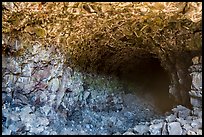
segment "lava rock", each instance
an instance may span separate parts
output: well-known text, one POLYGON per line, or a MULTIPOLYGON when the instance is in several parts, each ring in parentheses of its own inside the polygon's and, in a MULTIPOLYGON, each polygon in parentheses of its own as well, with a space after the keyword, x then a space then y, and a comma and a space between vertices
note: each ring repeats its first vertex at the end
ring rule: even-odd
POLYGON ((123 135, 119 132, 115 132, 117 133, 111 134, 114 135, 123 135))
POLYGON ((168 123, 167 130, 168 128, 169 135, 182 135, 182 130, 181 126, 179 122, 170 122, 172 123, 168 123))
POLYGON ((200 129, 190 129, 192 130, 188 130, 187 135, 202 135, 202 130, 200 129))
POLYGON ((202 106, 202 98, 198 98, 192 97, 190 99, 191 104, 195 107, 197 107, 201 108, 202 106))
POLYGON ((186 131, 190 131, 188 130, 192 129, 192 125, 191 127, 190 124, 185 124, 182 128, 186 130, 186 131))
POLYGON ((161 135, 161 129, 163 125, 162 121, 161 123, 157 123, 157 124, 150 125, 149 130, 150 131, 151 135, 161 135))
POLYGON ((137 125, 133 128, 134 132, 135 132, 139 134, 140 135, 142 135, 148 132, 149 130, 149 126, 145 125, 137 125))
POLYGON ((167 127, 167 123, 165 122, 164 122, 161 133, 161 135, 168 135, 167 127))
POLYGON ((193 90, 189 91, 190 96, 200 98, 202 98, 202 89, 197 91, 193 90))
POLYGON ((168 122, 174 122, 176 120, 176 116, 172 114, 168 116, 167 116, 165 120, 168 122))
POLYGON ((124 133, 122 134, 124 135, 136 135, 132 132, 126 132, 124 133))
POLYGON ((192 89, 195 89, 200 90, 201 89, 202 91, 202 73, 194 72, 192 74, 191 72, 192 80, 192 89))
POLYGON ((184 118, 184 119, 189 116, 191 111, 189 111, 191 110, 181 105, 176 106, 178 107, 172 109, 172 110, 176 116, 184 118))
POLYGON ((40 107, 41 111, 42 112, 47 116, 50 111, 52 107, 48 105, 44 105, 46 106, 40 107))
POLYGON ((196 119, 192 121, 191 125, 193 128, 197 128, 197 129, 201 128, 202 130, 202 118, 198 118, 200 119, 196 119))
POLYGON ((198 117, 198 118, 202 118, 202 108, 200 108, 194 107, 192 113, 194 115, 198 117))
POLYGON ((60 84, 60 82, 58 78, 55 78, 51 80, 48 84, 48 89, 52 91, 52 92, 56 92, 59 88, 60 84))
POLYGON ((3 128, 2 133, 2 135, 11 135, 11 130, 6 128, 3 128))

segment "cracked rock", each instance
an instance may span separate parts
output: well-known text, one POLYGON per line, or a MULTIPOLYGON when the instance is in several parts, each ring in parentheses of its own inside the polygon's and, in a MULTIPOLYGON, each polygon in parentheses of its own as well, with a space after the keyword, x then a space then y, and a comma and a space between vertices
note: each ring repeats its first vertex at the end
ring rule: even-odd
POLYGON ((171 122, 173 123, 168 123, 167 130, 168 128, 169 135, 182 135, 182 130, 181 126, 179 122, 171 122))

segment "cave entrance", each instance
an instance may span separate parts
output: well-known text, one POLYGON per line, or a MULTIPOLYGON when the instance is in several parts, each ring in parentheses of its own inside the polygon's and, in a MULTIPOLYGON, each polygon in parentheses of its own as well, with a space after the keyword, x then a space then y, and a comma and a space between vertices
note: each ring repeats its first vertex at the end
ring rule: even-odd
POLYGON ((129 59, 132 61, 128 62, 128 61, 122 64, 118 73, 118 75, 120 79, 123 83, 125 88, 125 92, 127 93, 136 94, 142 98, 144 98, 151 103, 159 110, 163 113, 168 111, 172 109, 175 104, 174 98, 173 98, 169 92, 170 78, 168 74, 161 65, 160 61, 159 59, 154 57, 148 56, 148 57, 129 59))

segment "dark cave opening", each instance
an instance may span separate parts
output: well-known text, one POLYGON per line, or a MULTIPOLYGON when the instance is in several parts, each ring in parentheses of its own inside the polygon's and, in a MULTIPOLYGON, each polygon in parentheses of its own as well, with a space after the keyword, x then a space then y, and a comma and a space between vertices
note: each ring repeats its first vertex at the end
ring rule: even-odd
MULTIPOLYGON (((159 59, 152 56, 146 56, 148 57, 131 59, 129 63, 128 61, 121 65, 118 74, 118 76, 125 86, 127 86, 131 85, 135 86, 135 92, 136 92, 142 96, 148 94, 153 100, 155 107, 163 113, 164 113, 171 110, 176 103, 173 96, 169 93, 170 77, 167 71, 166 72, 162 66, 161 67, 160 61, 159 59), (141 90, 137 90, 138 87, 141 90)), ((126 93, 130 92, 127 89, 126 93)))

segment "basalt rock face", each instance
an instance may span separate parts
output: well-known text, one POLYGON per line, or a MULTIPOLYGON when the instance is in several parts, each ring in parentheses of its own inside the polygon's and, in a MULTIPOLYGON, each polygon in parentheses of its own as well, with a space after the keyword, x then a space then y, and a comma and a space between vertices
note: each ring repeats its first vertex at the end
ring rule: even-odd
POLYGON ((162 134, 179 135, 202 134, 202 44, 201 21, 202 3, 103 3, 30 3, 3 3, 2 36, 2 134, 44 134, 48 135, 57 134, 122 134, 126 135, 139 134, 147 134, 158 135, 162 134), (171 103, 172 111, 165 115, 161 112, 156 104, 166 101, 171 103), (166 94, 165 98, 159 99, 152 96, 156 93, 165 93, 163 89, 167 89, 170 94, 166 94), (143 91, 154 89, 158 92, 147 93, 143 91), (129 81, 125 84, 119 80, 124 78, 129 81), (160 75, 161 71, 165 76, 160 75), (158 89, 153 87, 163 87, 158 89))
POLYGON ((189 91, 190 96, 190 100, 193 107, 203 108, 202 107, 202 56, 197 56, 192 59, 193 64, 189 69, 190 73, 191 72, 190 76, 191 74, 192 80, 191 91, 189 91))
POLYGON ((35 134, 39 135, 66 134, 111 134, 117 131, 123 132, 135 124, 141 121, 147 121, 161 116, 160 112, 155 109, 151 103, 147 103, 139 97, 131 94, 125 94, 124 89, 120 84, 116 78, 108 76, 98 76, 94 74, 89 74, 80 72, 69 67, 63 63, 63 56, 54 46, 48 47, 43 47, 37 44, 35 44, 21 56, 2 55, 2 114, 2 134, 22 134, 31 135, 35 134))
MULTIPOLYGON (((108 76, 98 76, 94 74, 83 73, 67 66, 63 61, 63 55, 56 49, 52 46, 48 48, 40 46, 36 44, 22 56, 12 56, 2 55, 2 124, 2 134, 20 134, 31 135, 35 134, 39 135, 72 134, 98 134, 151 135, 191 135, 202 134, 202 61, 202 57, 197 56, 192 59, 193 65, 189 68, 192 78, 192 85, 189 93, 193 110, 180 105, 176 106, 172 111, 165 115, 162 114, 148 95, 146 99, 142 97, 146 96, 144 91, 140 94, 127 93, 126 89, 122 85, 116 78, 108 76)), ((133 90, 144 90, 139 87, 133 90)))
POLYGON ((157 3, 142 3, 138 2, 128 3, 119 2, 111 3, 72 3, 67 2, 51 3, 27 3, 15 2, 9 3, 5 2, 2 7, 3 11, 2 23, 3 41, 3 53, 17 56, 22 54, 38 41, 44 46, 55 45, 64 55, 63 60, 70 66, 76 67, 81 70, 90 72, 107 73, 112 73, 117 74, 123 71, 127 71, 126 65, 149 57, 158 58, 165 69, 171 78, 171 82, 169 91, 174 97, 177 102, 187 106, 190 104, 188 93, 190 89, 190 78, 188 74, 188 68, 191 63, 191 58, 197 55, 201 55, 202 25, 202 3, 196 2, 187 2, 175 3, 171 2, 157 3), (20 47, 15 43, 17 38, 24 46, 20 47))

